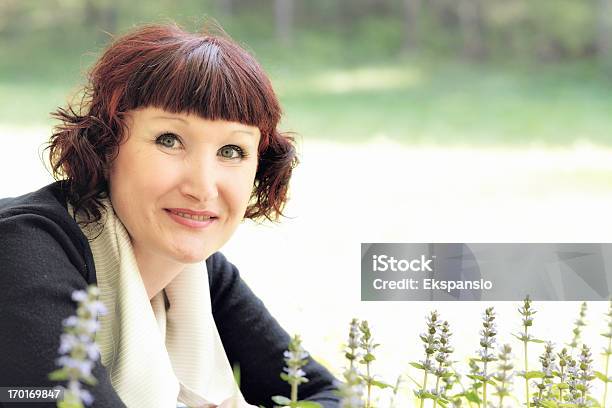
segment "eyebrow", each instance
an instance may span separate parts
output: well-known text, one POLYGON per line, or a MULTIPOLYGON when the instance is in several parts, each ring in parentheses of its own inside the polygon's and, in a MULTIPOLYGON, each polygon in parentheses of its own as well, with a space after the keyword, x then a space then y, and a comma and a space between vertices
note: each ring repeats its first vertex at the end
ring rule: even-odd
POLYGON ((234 130, 230 132, 233 133, 243 133, 250 136, 255 136, 255 134, 253 132, 245 130, 234 130))
MULTIPOLYGON (((182 122, 186 124, 190 123, 186 120, 179 117, 165 116, 156 116, 152 118, 155 119, 164 119, 177 120, 182 122)), ((250 136, 254 136, 256 135, 252 132, 247 130, 236 129, 238 130, 232 130, 231 133, 242 133, 246 134, 250 136)))
POLYGON ((152 118, 155 119, 164 119, 177 120, 182 122, 186 124, 188 124, 188 122, 184 119, 178 117, 162 116, 156 116, 152 118))

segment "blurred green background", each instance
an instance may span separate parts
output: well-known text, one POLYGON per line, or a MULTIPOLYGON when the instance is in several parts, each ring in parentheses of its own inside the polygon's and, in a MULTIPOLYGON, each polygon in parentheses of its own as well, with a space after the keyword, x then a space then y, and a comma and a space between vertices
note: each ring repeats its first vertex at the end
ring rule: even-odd
POLYGON ((49 113, 77 92, 87 70, 113 35, 121 34, 141 23, 175 20, 193 32, 216 22, 255 55, 271 76, 285 110, 283 129, 295 131, 310 139, 356 143, 382 137, 408 144, 439 145, 569 145, 584 141, 597 145, 611 145, 612 71, 612 0, 176 0, 115 2, 107 0, 0 0, 0 125, 19 126, 52 125, 49 113))
MULTIPOLYGON (((359 302, 359 250, 361 242, 611 242, 612 218, 605 216, 612 207, 612 136, 612 0, 156 0, 0 0, 0 135, 11 142, 0 154, 0 197, 25 193, 52 181, 36 156, 40 144, 50 136, 51 112, 78 91, 88 69, 113 35, 120 35, 138 24, 174 20, 195 32, 215 21, 256 56, 273 80, 286 114, 281 129, 298 132, 303 140, 301 162, 293 178, 289 217, 278 227, 244 224, 222 250, 249 278, 249 284, 289 333, 303 333, 308 349, 338 373, 344 362, 337 346, 344 341, 350 317, 369 318, 381 345, 375 368, 389 383, 423 352, 416 339, 423 326, 421 319, 433 305, 427 303, 359 302)), ((476 301, 434 305, 463 334, 454 340, 460 359, 471 354, 478 343, 478 318, 484 306, 476 301)), ((576 305, 566 302, 541 308, 542 315, 535 332, 549 338, 566 339, 576 305)), ((515 305, 502 306, 500 335, 509 341, 515 305)), ((599 325, 593 324, 585 335, 597 350, 599 325)), ((593 322, 599 322, 604 303, 593 308, 593 322)), ((529 359, 536 362, 540 350, 533 346, 529 359)))

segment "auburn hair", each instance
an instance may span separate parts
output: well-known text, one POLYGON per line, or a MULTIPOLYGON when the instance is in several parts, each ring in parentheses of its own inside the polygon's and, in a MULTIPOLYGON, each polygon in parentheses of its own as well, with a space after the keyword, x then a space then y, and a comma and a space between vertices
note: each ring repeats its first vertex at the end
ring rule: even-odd
POLYGON ((261 133, 258 149, 258 166, 250 202, 245 213, 245 218, 277 221, 286 204, 289 182, 293 169, 298 163, 294 138, 277 130, 282 112, 269 78, 253 56, 224 34, 192 33, 186 31, 175 23, 143 25, 112 42, 89 71, 79 103, 69 103, 50 114, 62 122, 54 128, 47 147, 53 176, 56 180, 67 180, 66 198, 77 212, 85 213, 87 224, 100 221, 102 206, 100 199, 108 197, 107 173, 127 132, 126 113, 137 108, 156 107, 174 113, 196 114, 206 119, 233 121, 258 127, 261 133))

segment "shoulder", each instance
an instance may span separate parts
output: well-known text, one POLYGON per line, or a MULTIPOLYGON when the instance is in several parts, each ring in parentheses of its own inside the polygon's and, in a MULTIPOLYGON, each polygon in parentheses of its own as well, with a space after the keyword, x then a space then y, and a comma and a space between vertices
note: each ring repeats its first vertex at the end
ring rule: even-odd
POLYGON ((226 312, 231 313, 237 307, 247 309, 251 309, 255 307, 260 306, 261 302, 254 294, 241 277, 238 268, 233 264, 220 252, 216 252, 206 260, 209 280, 210 291, 213 313, 217 318, 222 314, 226 312))
POLYGON ((222 287, 226 287, 239 278, 239 272, 235 265, 230 262, 221 252, 216 252, 206 260, 206 264, 208 273, 209 284, 212 292, 219 291, 222 287))
POLYGON ((57 212, 57 206, 66 209, 65 197, 64 192, 68 187, 65 181, 58 181, 42 187, 38 190, 15 197, 0 198, 0 218, 17 211, 46 212, 52 213, 57 212))
POLYGON ((0 245, 3 249, 0 264, 6 270, 9 266, 21 269, 26 277, 29 269, 36 269, 43 265, 56 264, 60 262, 68 263, 75 267, 87 281, 91 282, 95 277, 93 270, 93 261, 88 242, 77 223, 72 219, 66 208, 62 182, 55 182, 36 191, 16 197, 0 199, 0 245))

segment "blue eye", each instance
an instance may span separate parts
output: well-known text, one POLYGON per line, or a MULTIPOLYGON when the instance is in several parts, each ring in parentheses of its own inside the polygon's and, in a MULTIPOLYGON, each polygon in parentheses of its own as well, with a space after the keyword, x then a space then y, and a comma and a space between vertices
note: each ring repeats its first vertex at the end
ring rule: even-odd
POLYGON ((176 147, 174 147, 175 142, 180 142, 178 137, 175 135, 171 133, 165 133, 161 135, 156 139, 156 143, 161 145, 164 147, 171 149, 176 149, 176 147))
POLYGON ((223 158, 232 160, 237 159, 245 158, 246 154, 244 153, 243 149, 238 146, 234 145, 227 145, 218 150, 218 154, 223 158))

